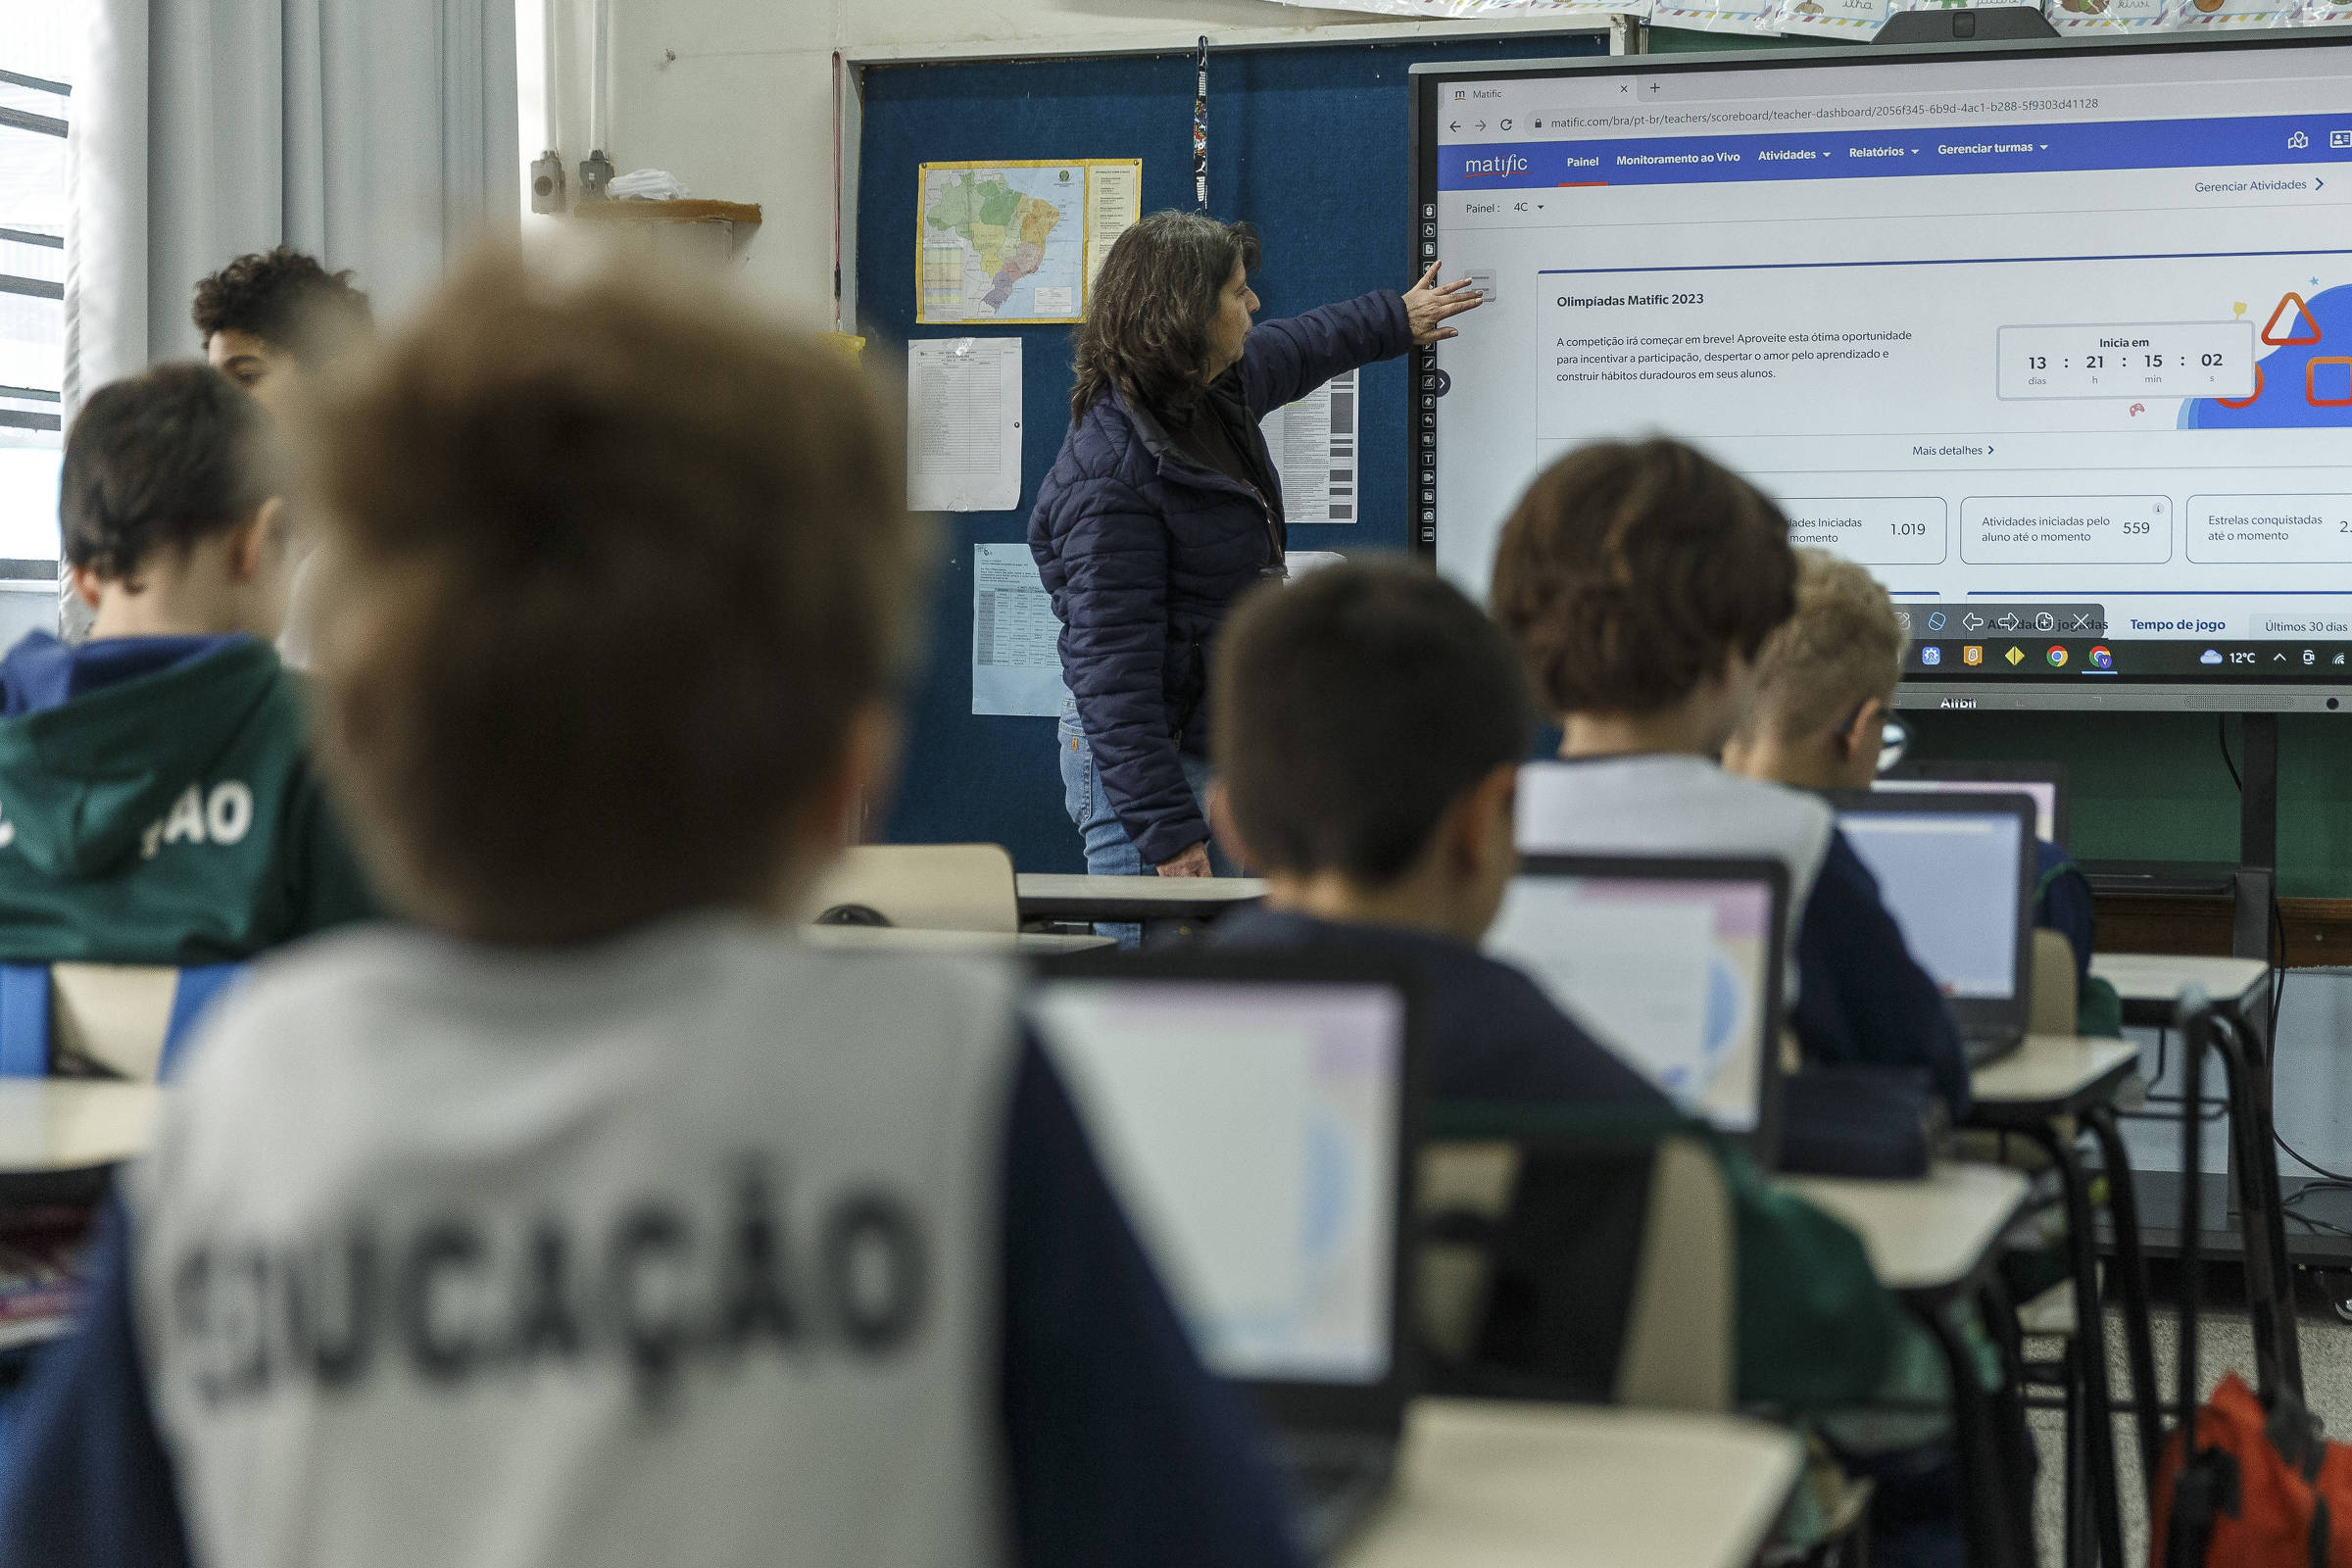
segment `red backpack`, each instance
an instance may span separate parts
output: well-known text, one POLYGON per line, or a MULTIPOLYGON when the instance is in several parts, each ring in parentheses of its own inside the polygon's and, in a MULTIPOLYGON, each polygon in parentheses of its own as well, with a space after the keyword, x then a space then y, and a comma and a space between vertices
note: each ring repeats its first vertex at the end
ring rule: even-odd
POLYGON ((2156 1483, 2152 1519, 2163 1525, 2151 1538, 2150 1568, 2352 1568, 2352 1449, 2324 1440, 2317 1422, 2290 1394, 2279 1393, 2269 1411, 2235 1372, 2226 1375, 2202 1409, 2168 1441, 2156 1483), (2184 1439, 2196 1444, 2195 1457, 2183 1463, 2184 1439))

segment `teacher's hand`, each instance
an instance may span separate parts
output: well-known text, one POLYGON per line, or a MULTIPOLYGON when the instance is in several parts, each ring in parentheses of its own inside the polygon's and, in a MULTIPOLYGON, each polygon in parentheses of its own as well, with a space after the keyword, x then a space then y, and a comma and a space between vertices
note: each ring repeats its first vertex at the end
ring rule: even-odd
POLYGON ((1456 329, 1442 324, 1449 318, 1474 309, 1485 302, 1485 294, 1472 290, 1469 276, 1446 285, 1434 282, 1441 263, 1433 262, 1417 283, 1402 296, 1415 345, 1425 347, 1459 335, 1456 329))
POLYGON ((1195 845, 1180 854, 1175 859, 1155 866, 1156 873, 1162 877, 1185 877, 1205 878, 1212 875, 1206 843, 1202 842, 1195 845))

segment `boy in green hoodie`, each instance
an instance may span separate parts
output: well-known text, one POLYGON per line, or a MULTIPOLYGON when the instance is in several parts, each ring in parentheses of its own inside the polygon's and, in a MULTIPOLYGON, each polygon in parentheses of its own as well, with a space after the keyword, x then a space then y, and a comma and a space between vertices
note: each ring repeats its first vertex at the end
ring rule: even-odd
POLYGON ((42 632, 25 636, 0 662, 0 962, 92 961, 189 965, 237 960, 321 928, 368 915, 372 906, 307 760, 301 700, 270 645, 285 615, 287 562, 276 445, 270 417, 253 399, 204 364, 169 364, 100 389, 81 410, 67 439, 59 508, 73 591, 95 614, 88 641, 71 647, 42 632))

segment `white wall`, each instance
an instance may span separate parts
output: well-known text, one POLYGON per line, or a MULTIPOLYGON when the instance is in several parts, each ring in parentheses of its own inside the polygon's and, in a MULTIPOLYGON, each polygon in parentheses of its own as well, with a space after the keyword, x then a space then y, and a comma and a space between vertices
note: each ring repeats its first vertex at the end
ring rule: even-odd
MULTIPOLYGON (((1236 29, 1309 27, 1335 31, 1394 20, 1251 0, 611 0, 612 157, 618 170, 658 167, 678 174, 696 195, 760 203, 765 220, 747 260, 748 274, 758 286, 795 304, 829 312, 833 289, 834 52, 878 46, 1181 37, 1236 29)), ((586 148, 586 42, 594 0, 550 0, 560 16, 559 95, 567 164, 575 169, 586 148)))

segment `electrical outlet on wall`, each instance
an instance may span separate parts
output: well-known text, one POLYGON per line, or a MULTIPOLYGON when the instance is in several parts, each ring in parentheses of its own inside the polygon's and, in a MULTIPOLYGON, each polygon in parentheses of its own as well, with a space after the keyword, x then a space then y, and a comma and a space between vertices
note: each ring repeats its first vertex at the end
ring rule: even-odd
POLYGON ((561 154, 551 149, 531 163, 531 211, 535 214, 562 214, 565 209, 565 172, 561 154))

